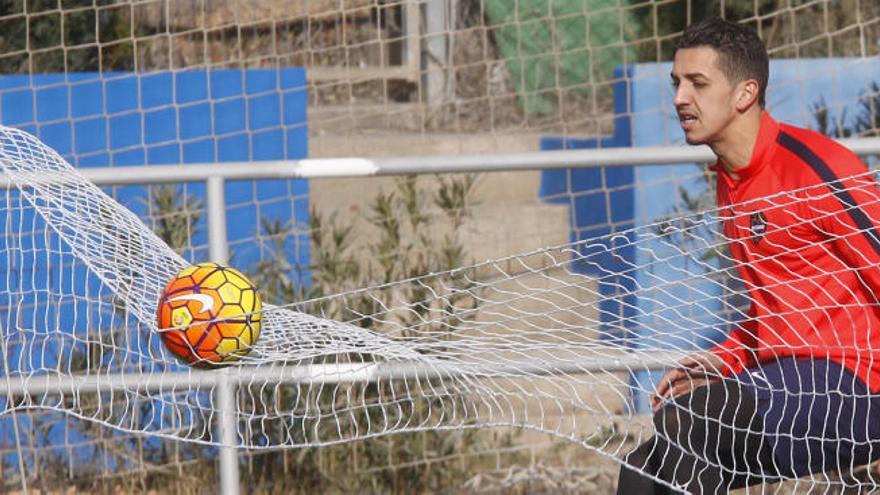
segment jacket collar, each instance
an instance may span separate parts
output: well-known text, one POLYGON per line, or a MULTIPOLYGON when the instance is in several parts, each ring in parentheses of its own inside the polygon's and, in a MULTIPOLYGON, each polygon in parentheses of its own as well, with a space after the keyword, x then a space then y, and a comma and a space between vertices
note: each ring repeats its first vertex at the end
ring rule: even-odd
POLYGON ((731 186, 748 179, 756 174, 762 169, 776 144, 776 139, 779 132, 780 125, 766 110, 762 114, 758 136, 754 147, 750 161, 746 166, 735 170, 738 179, 734 179, 720 161, 716 161, 709 169, 715 171, 731 186))

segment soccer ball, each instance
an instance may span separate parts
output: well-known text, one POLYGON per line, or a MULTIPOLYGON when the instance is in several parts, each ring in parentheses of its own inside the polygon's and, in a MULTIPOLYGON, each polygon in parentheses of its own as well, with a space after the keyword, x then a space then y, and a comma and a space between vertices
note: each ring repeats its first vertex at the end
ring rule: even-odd
POLYGON ((245 355, 256 342, 260 333, 262 304, 255 287, 244 275, 232 268, 214 263, 206 262, 188 267, 175 276, 165 288, 158 307, 158 325, 162 341, 172 353, 187 363, 198 366, 207 366, 236 360, 245 355))

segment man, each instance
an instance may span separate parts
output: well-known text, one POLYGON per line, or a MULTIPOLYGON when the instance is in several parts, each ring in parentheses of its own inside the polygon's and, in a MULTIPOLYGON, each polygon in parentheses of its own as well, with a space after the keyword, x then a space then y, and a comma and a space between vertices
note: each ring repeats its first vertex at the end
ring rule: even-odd
POLYGON ((752 302, 748 316, 722 344, 684 360, 661 378, 653 401, 656 436, 630 453, 621 469, 618 494, 663 493, 676 489, 697 493, 719 493, 753 484, 809 475, 821 480, 821 473, 834 470, 845 479, 857 468, 880 456, 880 341, 880 232, 874 227, 880 219, 880 191, 864 165, 853 153, 818 133, 778 123, 763 108, 769 68, 767 51, 754 30, 714 17, 687 28, 678 43, 671 75, 675 93, 674 103, 688 144, 707 144, 717 156, 718 204, 730 253, 752 302))

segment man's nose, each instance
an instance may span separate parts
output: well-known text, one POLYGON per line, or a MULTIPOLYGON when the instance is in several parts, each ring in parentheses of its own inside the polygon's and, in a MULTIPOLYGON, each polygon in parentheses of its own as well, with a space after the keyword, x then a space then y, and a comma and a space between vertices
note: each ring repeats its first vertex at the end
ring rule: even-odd
POLYGON ((674 94, 673 103, 676 107, 680 105, 684 105, 690 102, 690 95, 685 86, 682 84, 677 87, 674 94))

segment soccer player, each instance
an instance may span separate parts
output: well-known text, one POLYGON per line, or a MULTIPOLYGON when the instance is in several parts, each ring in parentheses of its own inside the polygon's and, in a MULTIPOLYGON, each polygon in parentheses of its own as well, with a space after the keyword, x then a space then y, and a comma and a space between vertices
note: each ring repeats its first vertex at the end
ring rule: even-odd
POLYGON ((661 378, 653 399, 655 436, 628 455, 620 473, 618 494, 666 493, 675 489, 710 495, 758 483, 835 471, 845 480, 858 468, 880 457, 880 364, 876 350, 880 348, 880 245, 880 191, 864 165, 853 153, 818 133, 779 123, 764 109, 769 67, 767 51, 756 33, 747 27, 714 17, 688 27, 677 44, 671 76, 675 90, 674 103, 687 143, 708 145, 716 156, 718 204, 730 253, 752 302, 748 316, 721 345, 685 359, 661 378))

